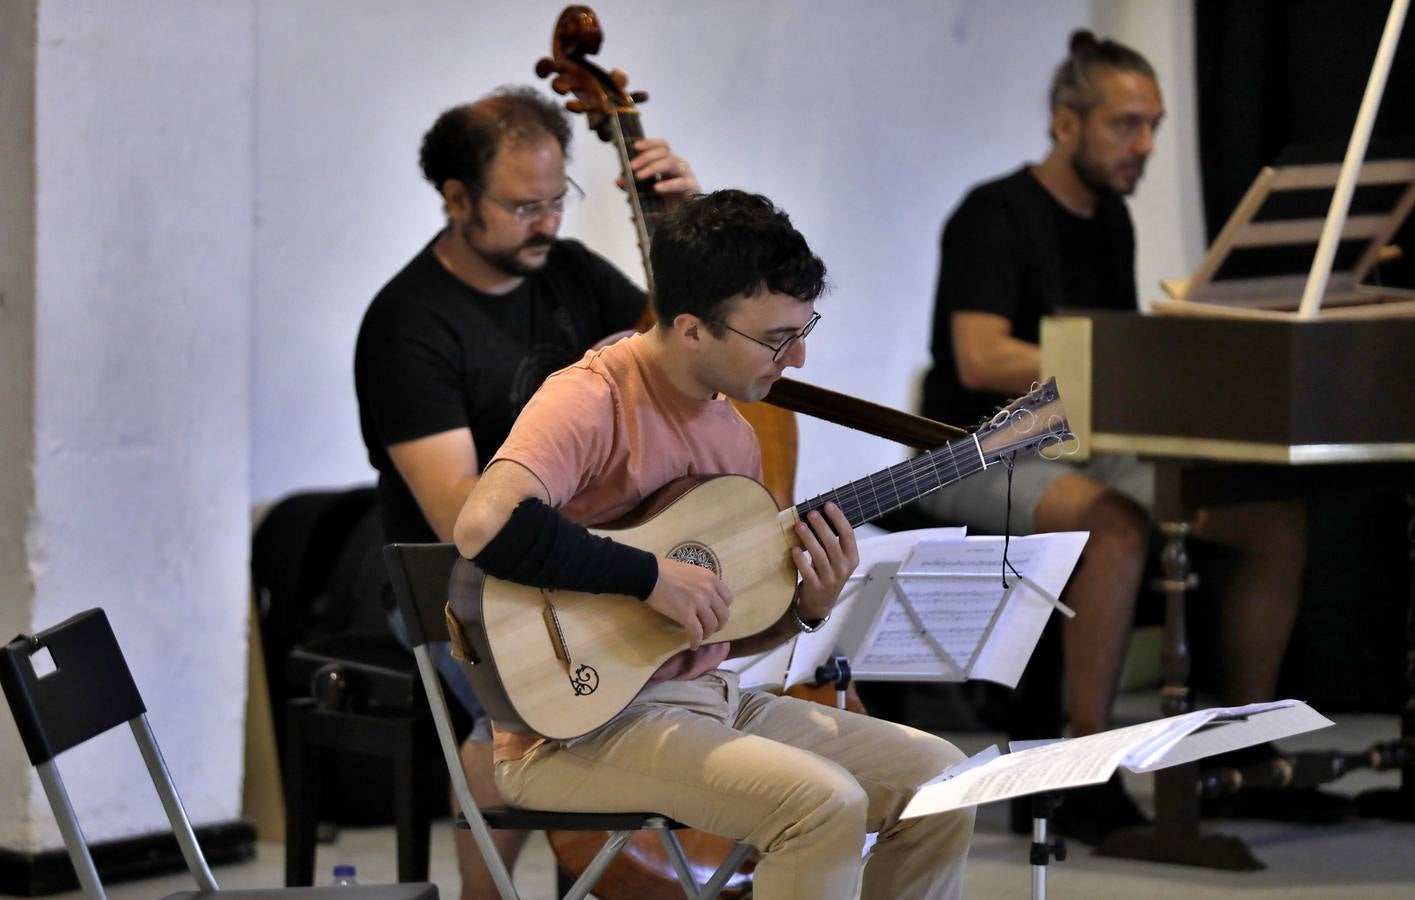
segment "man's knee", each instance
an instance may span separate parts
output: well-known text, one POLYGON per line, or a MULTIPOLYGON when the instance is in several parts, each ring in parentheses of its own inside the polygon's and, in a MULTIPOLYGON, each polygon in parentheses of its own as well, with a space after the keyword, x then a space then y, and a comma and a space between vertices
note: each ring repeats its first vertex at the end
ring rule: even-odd
POLYGON ((868 799, 865 791, 854 777, 840 767, 822 760, 822 764, 809 767, 789 784, 782 785, 779 794, 779 827, 771 834, 751 835, 750 842, 767 853, 779 848, 782 841, 809 835, 818 840, 830 840, 829 835, 836 835, 839 840, 847 842, 858 839, 862 847, 868 808, 868 799))
POLYGON ((1041 497, 1036 512, 1037 528, 1044 531, 1085 530, 1091 533, 1087 551, 1100 551, 1114 557, 1143 560, 1148 549, 1150 522, 1144 510, 1130 498, 1085 475, 1076 474, 1058 477, 1041 497))
POLYGON ((1254 539, 1260 543, 1253 549, 1257 552, 1287 560, 1300 559, 1306 555, 1307 525, 1305 507, 1299 503, 1265 504, 1255 517, 1258 523, 1254 530, 1254 539))
POLYGON ((1305 506, 1297 502, 1262 502, 1210 508, 1202 511, 1195 533, 1199 536, 1234 548, 1248 557, 1288 563, 1299 562, 1305 557, 1307 541, 1307 522, 1305 506))
POLYGON ((911 743, 903 756, 915 772, 917 784, 934 778, 952 766, 966 759, 966 754, 946 740, 930 735, 925 736, 911 743))

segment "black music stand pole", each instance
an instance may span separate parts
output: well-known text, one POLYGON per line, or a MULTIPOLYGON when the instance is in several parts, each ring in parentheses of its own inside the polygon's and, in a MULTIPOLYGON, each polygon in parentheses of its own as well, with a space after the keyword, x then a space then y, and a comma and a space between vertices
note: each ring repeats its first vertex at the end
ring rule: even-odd
POLYGON ((847 702, 847 692, 852 676, 848 656, 837 652, 816 669, 814 683, 817 688, 834 682, 836 691, 836 707, 845 710, 847 702))
POLYGON ((1044 791, 1031 796, 1031 807, 1033 822, 1032 840, 1029 850, 1032 873, 1032 900, 1047 900, 1047 866, 1053 856, 1058 863, 1066 860, 1067 850, 1064 838, 1058 837, 1048 840, 1048 830, 1051 816, 1062 801, 1062 795, 1056 791, 1044 791))

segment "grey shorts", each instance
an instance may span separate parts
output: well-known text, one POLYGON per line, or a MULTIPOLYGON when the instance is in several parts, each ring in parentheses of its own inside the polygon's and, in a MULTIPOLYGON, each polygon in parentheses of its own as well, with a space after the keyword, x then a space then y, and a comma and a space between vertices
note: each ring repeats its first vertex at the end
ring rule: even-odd
MULTIPOLYGON (((1055 480, 1065 474, 1086 475, 1133 499, 1148 513, 1154 506, 1154 470, 1151 464, 1127 454, 1100 455, 1080 464, 1044 459, 1035 455, 1019 455, 1014 466, 1011 484, 1010 533, 1029 534, 1035 531, 1034 514, 1042 496, 1055 480)), ((922 499, 918 506, 945 525, 966 525, 972 534, 1003 534, 1010 525, 1007 514, 1008 474, 1005 465, 992 465, 985 471, 969 476, 922 499)))

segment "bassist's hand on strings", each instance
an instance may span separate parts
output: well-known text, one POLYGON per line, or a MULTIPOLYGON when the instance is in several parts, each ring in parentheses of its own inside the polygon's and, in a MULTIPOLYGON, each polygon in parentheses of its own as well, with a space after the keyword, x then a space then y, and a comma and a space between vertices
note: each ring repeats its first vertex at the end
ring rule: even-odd
POLYGON ((843 512, 833 503, 827 502, 824 507, 825 515, 813 510, 795 527, 801 546, 792 549, 793 560, 801 577, 799 589, 798 612, 804 620, 818 620, 827 617, 833 608, 847 580, 859 564, 858 548, 853 530, 843 512))
MULTIPOLYGON (((686 160, 674 154, 666 141, 658 138, 643 138, 633 142, 636 154, 629 164, 636 181, 652 183, 653 192, 661 197, 670 210, 689 197, 701 192, 701 187, 691 167, 686 160)), ((620 188, 624 187, 622 176, 617 182, 620 188)))
POLYGON ((660 557, 658 561, 659 573, 657 582, 647 601, 648 606, 682 626, 688 635, 690 648, 694 650, 726 624, 733 593, 724 582, 710 571, 701 567, 660 557))

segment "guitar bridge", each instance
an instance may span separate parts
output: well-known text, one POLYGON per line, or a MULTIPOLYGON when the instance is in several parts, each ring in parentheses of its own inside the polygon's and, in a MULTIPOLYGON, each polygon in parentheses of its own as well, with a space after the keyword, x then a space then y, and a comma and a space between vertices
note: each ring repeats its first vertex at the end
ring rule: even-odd
POLYGON ((542 596, 545 602, 542 613, 555 655, 562 662, 568 666, 570 661, 568 649, 555 607, 546 594, 542 591, 542 596))

